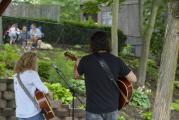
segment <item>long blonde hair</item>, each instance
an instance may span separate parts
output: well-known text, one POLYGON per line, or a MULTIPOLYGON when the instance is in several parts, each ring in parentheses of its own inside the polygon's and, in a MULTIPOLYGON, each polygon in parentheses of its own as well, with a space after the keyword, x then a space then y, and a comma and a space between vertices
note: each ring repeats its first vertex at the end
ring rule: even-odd
POLYGON ((37 71, 37 57, 36 53, 32 52, 27 52, 23 54, 18 61, 15 66, 14 71, 16 73, 21 73, 25 71, 26 70, 32 70, 37 71))

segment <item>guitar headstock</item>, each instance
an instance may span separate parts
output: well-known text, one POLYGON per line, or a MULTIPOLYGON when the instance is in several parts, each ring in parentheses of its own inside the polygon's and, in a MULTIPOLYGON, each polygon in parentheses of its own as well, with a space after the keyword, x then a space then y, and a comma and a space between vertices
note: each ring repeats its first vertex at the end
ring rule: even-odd
POLYGON ((69 52, 65 52, 64 55, 66 57, 72 60, 72 61, 76 61, 77 59, 77 57, 73 54, 69 52))

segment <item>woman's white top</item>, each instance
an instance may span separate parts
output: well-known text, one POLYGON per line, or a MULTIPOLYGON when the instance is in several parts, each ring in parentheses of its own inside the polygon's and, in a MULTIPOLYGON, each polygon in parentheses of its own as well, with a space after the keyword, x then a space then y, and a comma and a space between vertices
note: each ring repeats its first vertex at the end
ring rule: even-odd
MULTIPOLYGON (((15 74, 14 77, 14 88, 15 92, 16 108, 16 117, 21 118, 26 118, 33 117, 33 116, 38 114, 40 111, 33 103, 30 98, 26 95, 24 91, 19 84, 17 80, 17 74, 15 74)), ((48 88, 44 85, 39 76, 37 72, 32 70, 27 70, 20 74, 20 76, 21 80, 24 85, 26 88, 30 93, 33 98, 35 95, 35 90, 37 89, 42 92, 46 94, 47 92, 48 94, 48 88)))

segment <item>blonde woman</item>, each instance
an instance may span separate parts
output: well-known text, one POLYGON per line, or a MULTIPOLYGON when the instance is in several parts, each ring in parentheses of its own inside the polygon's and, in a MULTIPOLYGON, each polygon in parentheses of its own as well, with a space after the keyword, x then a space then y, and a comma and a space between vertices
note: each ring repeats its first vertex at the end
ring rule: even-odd
POLYGON ((17 76, 19 75, 20 79, 22 82, 24 86, 28 91, 33 98, 34 96, 36 88, 37 89, 46 94, 48 93, 48 89, 42 82, 37 71, 37 57, 36 53, 32 52, 25 52, 20 58, 15 67, 14 72, 15 70, 14 81, 15 98, 16 102, 16 116, 18 119, 19 120, 44 120, 44 118, 42 114, 40 109, 35 106, 32 101, 24 91, 19 82, 19 80, 17 76))

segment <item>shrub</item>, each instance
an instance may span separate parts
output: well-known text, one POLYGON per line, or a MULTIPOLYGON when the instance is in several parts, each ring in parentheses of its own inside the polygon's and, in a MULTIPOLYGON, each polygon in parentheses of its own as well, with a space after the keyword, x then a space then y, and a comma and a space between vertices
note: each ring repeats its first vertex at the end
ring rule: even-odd
POLYGON ((142 118, 145 120, 152 120, 152 112, 143 112, 142 114, 142 118))
POLYGON ((157 65, 156 61, 152 60, 153 59, 148 59, 147 73, 148 77, 150 77, 152 79, 156 80, 158 76, 158 72, 157 65))
POLYGON ((60 101, 64 104, 70 104, 72 101, 72 96, 69 90, 64 87, 59 83, 55 83, 51 84, 49 83, 45 83, 45 84, 49 89, 50 90, 52 91, 54 99, 57 100, 62 100, 60 101))
POLYGON ((6 65, 5 64, 0 62, 0 78, 1 78, 6 75, 6 71, 5 73, 6 69, 6 65))
POLYGON ((15 65, 15 64, 19 58, 20 55, 18 50, 16 46, 12 46, 8 44, 4 44, 6 45, 0 46, 0 77, 3 78, 12 78, 13 74, 13 69, 15 65))
POLYGON ((179 112, 179 99, 177 100, 171 104, 171 109, 179 112))
POLYGON ((150 108, 151 105, 150 102, 148 95, 148 92, 149 94, 150 90, 145 90, 145 87, 139 87, 138 89, 134 89, 133 91, 131 103, 133 106, 140 107, 140 108, 145 109, 150 108))
POLYGON ((51 64, 50 60, 40 60, 38 63, 38 70, 39 74, 42 79, 42 80, 47 81, 45 80, 49 80, 50 72, 51 68, 51 64))

